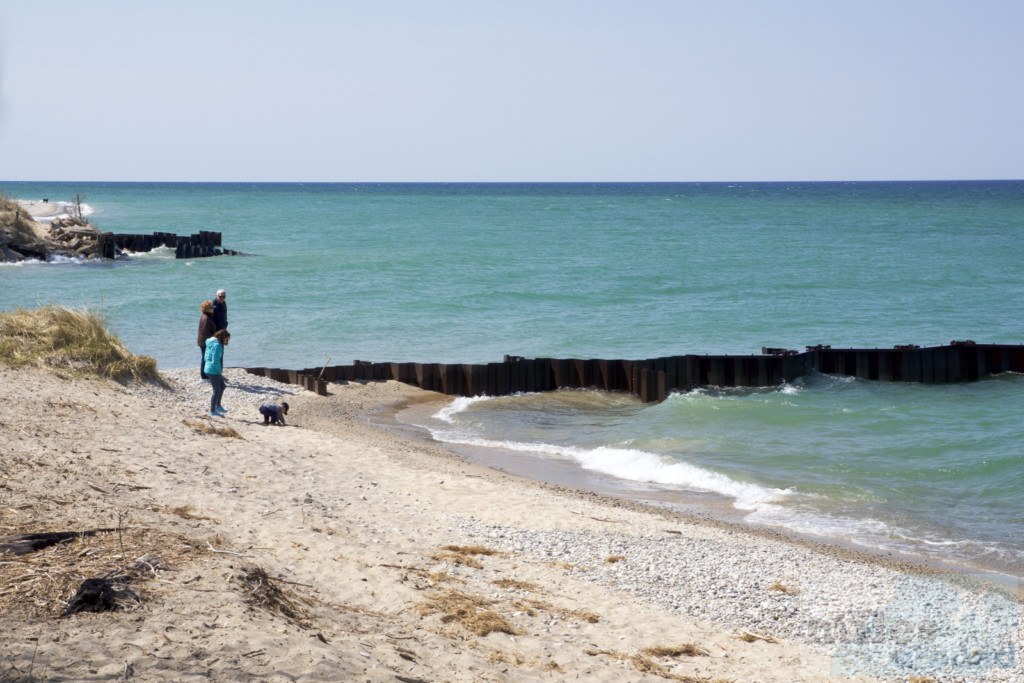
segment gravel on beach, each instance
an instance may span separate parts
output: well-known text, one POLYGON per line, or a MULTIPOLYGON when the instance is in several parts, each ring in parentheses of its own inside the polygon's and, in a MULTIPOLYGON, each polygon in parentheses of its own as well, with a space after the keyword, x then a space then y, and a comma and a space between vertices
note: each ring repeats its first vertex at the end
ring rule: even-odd
MULTIPOLYGON (((287 402, 297 396, 310 396, 315 395, 299 386, 280 382, 258 375, 253 375, 240 368, 224 368, 223 375, 227 383, 223 399, 223 403, 228 410, 247 411, 258 417, 256 409, 264 403, 274 403, 287 402)), ((205 413, 209 405, 211 390, 209 382, 200 378, 198 368, 181 369, 163 370, 160 373, 168 383, 170 391, 151 384, 140 385, 132 390, 137 394, 162 400, 170 398, 194 406, 205 413)))
POLYGON ((1019 637, 1020 617, 1017 577, 928 572, 909 574, 866 563, 837 559, 795 544, 719 529, 704 534, 699 527, 655 536, 640 534, 542 531, 480 524, 473 520, 459 520, 458 525, 476 542, 534 558, 566 564, 574 576, 634 595, 665 608, 755 636, 765 636, 802 641, 833 656, 833 674, 907 677, 925 673, 946 680, 995 681, 1024 680, 1024 661, 1019 637))

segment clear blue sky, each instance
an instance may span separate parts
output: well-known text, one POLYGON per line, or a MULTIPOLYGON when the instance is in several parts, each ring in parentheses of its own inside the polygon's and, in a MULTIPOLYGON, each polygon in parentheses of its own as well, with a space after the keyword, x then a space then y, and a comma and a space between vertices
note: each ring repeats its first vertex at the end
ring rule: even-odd
POLYGON ((195 2, 7 0, 0 4, 0 180, 245 181, 698 181, 1024 178, 1024 4, 1021 0, 739 1, 466 0, 209 1, 195 2))

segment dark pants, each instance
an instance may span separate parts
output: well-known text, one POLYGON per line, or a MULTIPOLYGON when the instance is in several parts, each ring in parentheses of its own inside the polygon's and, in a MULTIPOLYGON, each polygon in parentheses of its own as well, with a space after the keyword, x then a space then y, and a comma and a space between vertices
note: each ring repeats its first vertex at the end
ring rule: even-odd
POLYGON ((208 377, 204 371, 205 363, 205 349, 201 349, 200 373, 201 379, 207 379, 208 377))
POLYGON ((221 399, 225 389, 225 382, 223 376, 220 374, 209 374, 207 376, 211 383, 212 389, 210 411, 212 414, 221 403, 221 399))

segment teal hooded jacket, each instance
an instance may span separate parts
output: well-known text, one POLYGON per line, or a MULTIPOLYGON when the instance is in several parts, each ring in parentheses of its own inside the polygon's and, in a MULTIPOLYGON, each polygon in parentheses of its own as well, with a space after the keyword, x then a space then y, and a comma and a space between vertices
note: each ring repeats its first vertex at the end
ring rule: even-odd
POLYGON ((223 347, 220 341, 216 337, 212 337, 206 340, 204 360, 204 372, 209 375, 219 375, 222 371, 222 365, 223 347))

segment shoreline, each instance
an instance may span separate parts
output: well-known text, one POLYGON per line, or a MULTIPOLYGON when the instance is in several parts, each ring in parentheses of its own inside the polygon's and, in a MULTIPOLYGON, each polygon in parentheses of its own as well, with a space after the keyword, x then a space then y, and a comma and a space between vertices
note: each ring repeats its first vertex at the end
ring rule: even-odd
MULTIPOLYGON (((656 495, 628 491, 603 475, 592 475, 574 463, 552 465, 541 458, 529 458, 527 464, 511 467, 503 459, 499 449, 465 446, 437 441, 424 428, 400 420, 399 415, 415 402, 408 400, 385 407, 369 419, 370 423, 384 430, 435 446, 468 463, 484 467, 498 474, 534 484, 555 492, 567 492, 571 495, 591 496, 608 504, 629 506, 639 511, 654 514, 662 512, 695 522, 721 526, 725 529, 807 547, 817 552, 868 564, 873 564, 906 573, 933 571, 943 573, 1009 574, 1009 569, 905 552, 898 552, 862 545, 850 540, 797 532, 784 527, 746 522, 743 518, 746 513, 735 508, 729 499, 722 496, 692 492, 682 496, 685 500, 658 500, 656 495)), ((421 404, 431 402, 441 407, 450 397, 438 393, 435 398, 414 401, 421 404)))
POLYGON ((67 207, 68 203, 63 201, 51 202, 39 200, 34 200, 16 199, 17 204, 32 216, 33 220, 40 222, 58 217, 67 213, 67 207))
MULTIPOLYGON (((686 501, 659 501, 639 493, 631 494, 620 487, 582 485, 581 480, 591 476, 573 462, 557 471, 545 469, 547 462, 542 458, 531 458, 531 465, 541 465, 540 471, 529 467, 509 468, 496 448, 461 446, 435 440, 425 428, 399 419, 399 414, 413 406, 444 407, 453 397, 393 381, 355 380, 347 383, 328 383, 330 388, 343 390, 347 386, 368 387, 393 385, 399 396, 395 401, 365 406, 366 413, 356 418, 372 428, 433 449, 433 455, 453 460, 499 478, 573 497, 589 498, 608 505, 631 508, 640 512, 676 516, 688 522, 718 526, 731 532, 745 533, 784 543, 790 543, 841 559, 875 565, 903 573, 937 572, 954 574, 971 573, 1015 576, 1013 569, 862 545, 846 539, 797 532, 784 527, 745 522, 743 511, 735 509, 728 497, 718 496, 693 493, 686 501)), ((293 385, 281 384, 271 380, 266 383, 307 398, 315 395, 293 385)), ((315 426, 305 425, 328 435, 336 430, 326 420, 315 426)), ((189 367, 167 371, 176 376, 193 372, 189 367)), ((291 401, 293 409, 302 402, 291 401)), ((251 376, 246 373, 242 376, 246 382, 251 376)), ((242 368, 226 368, 241 373, 242 368)), ((593 479, 608 478, 597 474, 593 479)))
POLYGON ((7 214, 14 217, 0 225, 0 264, 47 263, 57 260, 91 260, 103 257, 108 252, 101 232, 84 218, 93 212, 87 205, 80 205, 82 216, 75 218, 69 217, 70 202, 57 201, 52 203, 36 200, 13 199, 7 202, 6 206, 16 206, 15 210, 7 214), (23 216, 27 213, 27 221, 23 216))
MULTIPOLYGON (((667 492, 632 490, 619 484, 614 478, 589 472, 575 463, 554 462, 539 456, 526 456, 519 452, 513 454, 500 449, 480 446, 464 446, 437 441, 431 436, 426 428, 404 421, 399 416, 410 407, 410 403, 391 406, 373 421, 380 428, 434 445, 466 461, 483 466, 506 475, 552 487, 556 490, 568 489, 590 494, 613 501, 624 501, 648 510, 665 510, 741 531, 768 536, 808 546, 828 553, 830 548, 869 563, 888 564, 900 571, 976 572, 983 574, 1017 574, 1016 568, 894 550, 861 544, 849 539, 794 531, 785 527, 745 521, 747 512, 734 507, 730 498, 716 494, 693 492, 672 492, 670 501, 667 492)), ((432 401, 439 409, 452 397, 424 392, 436 398, 432 401)), ((426 398, 416 403, 428 403, 426 398)))
MULTIPOLYGON (((0 524, 7 534, 118 526, 124 538, 77 540, 65 548, 15 560, 20 563, 50 562, 48 573, 59 578, 86 575, 81 562, 119 564, 145 553, 153 569, 137 586, 145 599, 131 611, 55 617, 70 587, 46 602, 48 581, 5 557, 0 564, 0 675, 35 670, 35 676, 120 676, 130 668, 145 681, 280 676, 294 680, 569 680, 777 680, 781 681, 874 680, 896 675, 963 675, 978 681, 1010 680, 1024 669, 1016 623, 1008 641, 1013 660, 943 661, 936 669, 910 663, 890 672, 880 664, 888 654, 940 643, 946 653, 1005 654, 996 641, 1008 632, 973 628, 959 616, 994 594, 963 589, 956 575, 938 575, 910 565, 883 566, 856 554, 820 548, 714 521, 510 475, 465 460, 439 446, 390 433, 368 422, 404 403, 431 400, 430 394, 395 382, 335 385, 326 397, 229 369, 225 419, 202 419, 209 388, 184 369, 173 391, 0 367, 10 412, 2 418, 11 449, 0 477, 0 524), (255 563, 288 592, 301 618, 284 616, 266 603, 253 605, 238 572, 255 563), (863 627, 896 619, 934 626, 923 643, 916 636, 869 638, 863 627), (292 404, 287 427, 263 427, 255 407, 278 396, 292 404), (204 432, 202 426, 231 428, 240 438, 204 432), (694 654, 668 654, 682 643, 694 644, 694 654)), ((1021 613, 1014 593, 1013 618, 1021 613)))
MULTIPOLYGON (((48 223, 57 218, 67 218, 74 202, 70 200, 61 200, 51 201, 20 199, 15 199, 16 203, 30 215, 33 220, 41 224, 48 223)), ((82 217, 88 219, 94 212, 93 207, 82 202, 82 217)))

